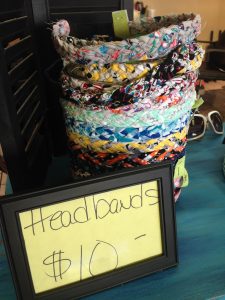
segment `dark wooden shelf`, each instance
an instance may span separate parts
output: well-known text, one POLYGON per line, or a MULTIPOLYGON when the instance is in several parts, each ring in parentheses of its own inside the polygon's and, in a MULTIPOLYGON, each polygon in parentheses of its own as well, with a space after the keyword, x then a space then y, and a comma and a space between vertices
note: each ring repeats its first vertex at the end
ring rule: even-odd
POLYGON ((16 4, 21 5, 21 10, 16 11, 6 12, 4 19, 0 24, 0 63, 1 67, 0 74, 0 103, 1 107, 0 114, 0 138, 3 151, 6 162, 11 183, 14 192, 21 191, 35 187, 39 187, 41 182, 44 182, 51 154, 51 150, 49 146, 49 130, 47 125, 46 112, 46 101, 43 90, 43 84, 38 63, 38 51, 36 47, 33 33, 34 29, 33 22, 33 16, 29 0, 25 0, 16 4), (21 11, 25 15, 19 15, 21 11), (9 19, 6 19, 7 15, 9 19))

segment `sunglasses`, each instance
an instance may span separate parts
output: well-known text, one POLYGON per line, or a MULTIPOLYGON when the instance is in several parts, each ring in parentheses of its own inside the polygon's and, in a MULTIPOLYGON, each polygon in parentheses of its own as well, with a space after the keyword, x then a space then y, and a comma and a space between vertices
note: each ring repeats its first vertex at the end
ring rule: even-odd
POLYGON ((187 140, 190 141, 199 139, 203 137, 205 133, 207 127, 207 123, 208 123, 212 126, 211 127, 216 134, 222 135, 224 132, 223 124, 223 120, 219 112, 217 111, 213 111, 209 112, 207 117, 201 114, 195 113, 192 118, 189 125, 189 128, 187 136, 187 140))

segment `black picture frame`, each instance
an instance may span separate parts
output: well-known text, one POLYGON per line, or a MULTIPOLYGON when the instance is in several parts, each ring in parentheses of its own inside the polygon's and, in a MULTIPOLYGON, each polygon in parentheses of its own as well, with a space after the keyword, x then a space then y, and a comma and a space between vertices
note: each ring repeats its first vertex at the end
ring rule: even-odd
POLYGON ((97 177, 88 179, 71 184, 42 190, 18 196, 11 196, 3 198, 0 203, 1 223, 2 233, 18 299, 31 300, 56 300, 76 299, 117 285, 152 273, 161 270, 177 265, 178 261, 176 234, 176 228, 173 191, 173 166, 169 163, 162 163, 154 165, 120 171, 97 177), (158 183, 159 200, 163 253, 162 255, 154 257, 133 263, 117 270, 110 271, 103 274, 41 293, 35 294, 22 235, 22 232, 18 218, 18 214, 25 211, 58 203, 85 196, 121 188, 149 182, 157 180, 158 183))

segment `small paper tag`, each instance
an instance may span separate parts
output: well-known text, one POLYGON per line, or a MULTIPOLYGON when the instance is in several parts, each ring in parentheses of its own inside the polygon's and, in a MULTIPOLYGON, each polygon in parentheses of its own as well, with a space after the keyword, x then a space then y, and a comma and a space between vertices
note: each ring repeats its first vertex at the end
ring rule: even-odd
POLYGON ((128 38, 130 34, 129 31, 129 27, 128 23, 129 21, 128 17, 127 10, 119 10, 121 11, 116 11, 112 12, 113 23, 114 29, 114 33, 116 37, 123 38, 123 39, 128 38))
POLYGON ((181 177, 182 177, 182 185, 180 186, 184 187, 188 186, 189 182, 189 178, 188 173, 185 167, 185 156, 183 157, 177 161, 175 168, 174 177, 175 179, 181 177))
POLYGON ((192 109, 196 109, 200 107, 204 102, 203 98, 199 97, 195 100, 195 102, 192 107, 192 109))

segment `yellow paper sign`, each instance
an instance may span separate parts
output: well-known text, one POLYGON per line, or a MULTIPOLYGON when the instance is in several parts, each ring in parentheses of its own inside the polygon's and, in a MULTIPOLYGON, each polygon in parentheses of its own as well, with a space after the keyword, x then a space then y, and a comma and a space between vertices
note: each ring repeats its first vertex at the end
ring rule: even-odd
POLYGON ((146 183, 140 184, 74 199, 51 205, 37 208, 19 213, 19 218, 35 293, 40 293, 73 283, 124 267, 133 263, 155 257, 163 253, 158 184, 157 180, 146 183))

